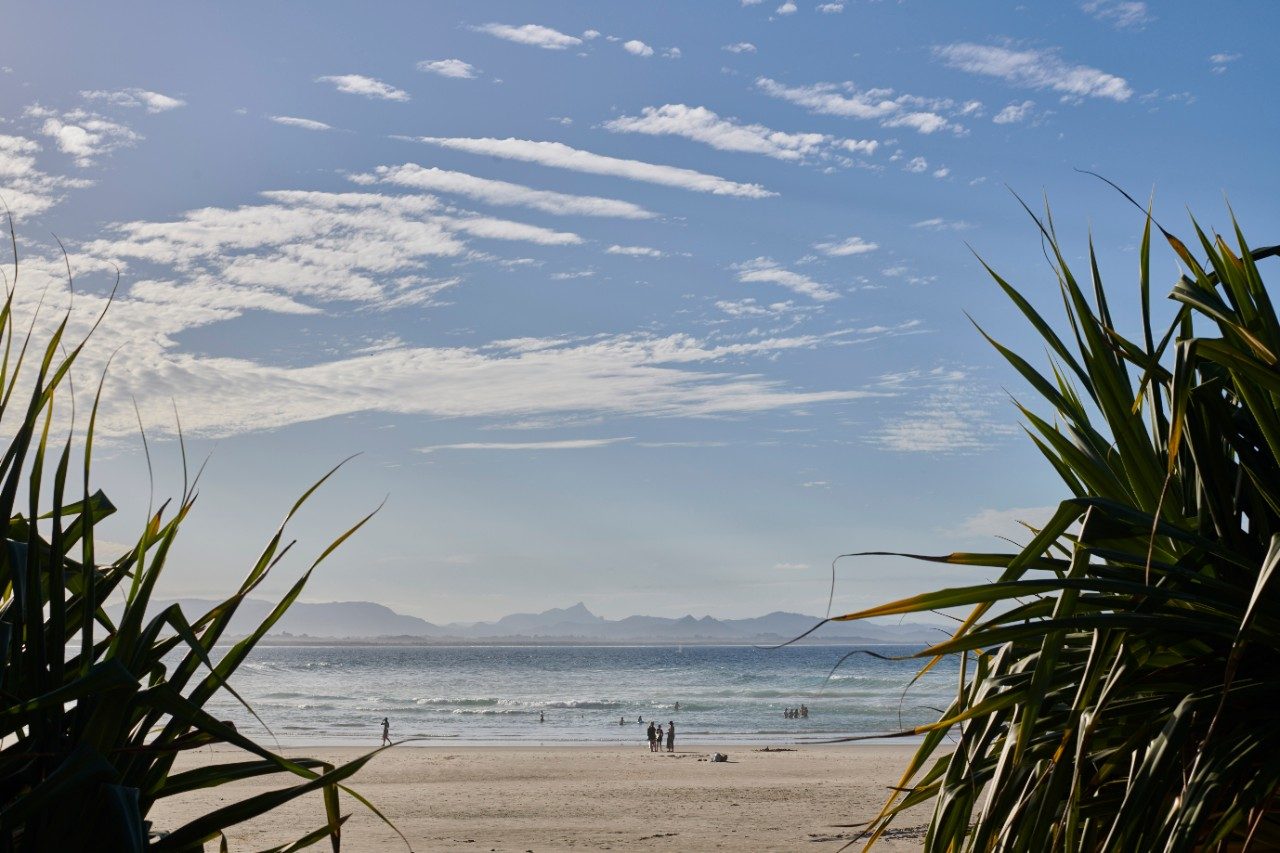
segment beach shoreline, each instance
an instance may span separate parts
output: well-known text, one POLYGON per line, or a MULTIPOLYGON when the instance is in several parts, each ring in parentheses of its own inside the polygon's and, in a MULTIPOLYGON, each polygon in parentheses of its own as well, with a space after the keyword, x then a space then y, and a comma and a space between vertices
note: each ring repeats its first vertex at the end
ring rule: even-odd
MULTIPOLYGON (((405 850, 537 851, 599 849, 689 850, 742 849, 754 850, 839 849, 857 836, 859 830, 843 826, 873 819, 908 761, 914 747, 855 744, 827 745, 741 746, 678 743, 675 753, 650 753, 642 741, 633 747, 521 744, 473 746, 433 744, 428 748, 395 747, 378 754, 351 783, 405 833, 409 845, 350 796, 342 796, 342 813, 351 815, 343 830, 344 851, 405 850), (730 761, 719 764, 708 759, 716 751, 727 753, 730 761)), ((227 831, 231 850, 253 850, 282 844, 325 823, 319 794, 310 794, 262 817, 227 831)), ((290 785, 290 777, 281 776, 199 791, 160 801, 149 815, 156 829, 169 829, 239 799, 290 785)), ((895 832, 875 849, 891 852, 920 850, 929 811, 923 808, 897 824, 895 832)), ((341 765, 374 748, 318 745, 285 748, 286 755, 314 757, 341 765)), ((174 772, 243 758, 238 749, 205 748, 180 756, 174 772)))

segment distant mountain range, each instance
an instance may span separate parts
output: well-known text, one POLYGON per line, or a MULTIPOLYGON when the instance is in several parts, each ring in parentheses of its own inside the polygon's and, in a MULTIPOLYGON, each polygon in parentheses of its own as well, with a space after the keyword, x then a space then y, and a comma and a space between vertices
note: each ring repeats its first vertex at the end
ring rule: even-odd
MULTIPOLYGON (((681 643, 721 643, 778 642, 799 636, 819 622, 818 617, 779 611, 755 618, 718 620, 710 616, 670 618, 637 615, 614 621, 597 616, 582 603, 537 613, 514 613, 493 622, 434 624, 419 618, 400 614, 381 604, 365 602, 297 603, 293 605, 267 636, 268 643, 334 641, 390 643, 446 642, 518 643, 522 642, 681 643)), ((935 642, 944 637, 938 628, 927 624, 870 622, 830 623, 807 637, 805 642, 861 644, 912 644, 935 642)), ((243 602, 229 628, 228 637, 244 635, 255 629, 275 604, 266 600, 248 599, 243 602)), ((193 619, 217 603, 210 600, 178 599, 185 613, 193 619)), ((175 601, 157 601, 152 604, 157 611, 175 601)))

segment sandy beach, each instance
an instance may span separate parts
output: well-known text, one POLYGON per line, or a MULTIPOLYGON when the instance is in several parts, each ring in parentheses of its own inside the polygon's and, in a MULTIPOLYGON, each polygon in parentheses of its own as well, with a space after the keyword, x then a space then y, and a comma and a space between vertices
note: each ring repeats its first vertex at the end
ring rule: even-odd
MULTIPOLYGON (((790 751, 761 751, 759 747, 702 747, 684 744, 673 754, 651 754, 639 743, 633 750, 614 747, 402 747, 384 752, 358 775, 355 787, 393 820, 409 840, 410 849, 387 827, 351 798, 344 798, 344 851, 416 850, 539 851, 608 849, 621 850, 835 850, 848 843, 858 830, 836 826, 864 821, 875 815, 912 751, 908 746, 802 746, 790 751), (705 761, 715 748, 730 755, 729 764, 705 761)), ((257 821, 234 828, 228 835, 232 850, 258 850, 288 841, 325 821, 319 795, 310 795, 257 821)), ((278 787, 254 781, 162 801, 150 815, 157 828, 171 827, 240 798, 278 787)), ((888 852, 919 850, 929 812, 921 811, 875 847, 888 852)), ((341 763, 361 754, 354 746, 285 750, 341 763)), ((234 757, 206 750, 184 756, 177 769, 201 766, 234 757)))

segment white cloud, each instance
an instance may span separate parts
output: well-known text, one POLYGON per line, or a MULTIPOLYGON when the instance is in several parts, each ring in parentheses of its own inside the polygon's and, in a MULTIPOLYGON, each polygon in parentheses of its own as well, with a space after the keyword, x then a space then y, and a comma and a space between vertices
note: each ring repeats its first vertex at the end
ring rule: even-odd
POLYGON ((1048 89, 1062 93, 1065 100, 1088 97, 1103 98, 1124 102, 1134 93, 1125 79, 1085 65, 1072 65, 1063 61, 1054 50, 1015 50, 1003 47, 970 43, 956 43, 935 48, 935 53, 951 67, 971 73, 1000 78, 1015 86, 1038 89, 1048 89))
MULTIPOLYGON (((161 304, 126 297, 118 298, 96 340, 102 345, 86 353, 79 366, 91 376, 100 368, 111 348, 125 343, 113 365, 98 425, 104 437, 136 436, 131 397, 136 397, 144 421, 153 431, 166 432, 172 423, 171 399, 177 401, 187 435, 214 437, 279 428, 293 424, 364 412, 422 415, 433 418, 520 418, 580 414, 645 417, 696 417, 787 410, 866 397, 864 390, 795 391, 754 371, 738 374, 723 368, 724 359, 762 357, 828 344, 824 337, 802 336, 720 346, 679 334, 660 338, 637 335, 596 337, 584 342, 547 339, 496 342, 482 347, 398 347, 296 367, 268 364, 242 358, 208 357, 177 351, 172 335, 184 329, 234 318, 233 310, 201 307, 202 288, 191 286, 185 302, 161 304)), ((103 305, 100 297, 77 296, 78 311, 85 317, 103 305)))
POLYGON ((943 166, 933 170, 932 176, 938 179, 944 179, 950 175, 950 167, 943 166))
POLYGON ((683 104, 667 104, 660 107, 645 107, 639 117, 624 116, 606 123, 604 127, 610 131, 678 136, 706 144, 721 150, 761 154, 783 160, 799 160, 817 153, 831 141, 829 136, 818 133, 789 133, 773 130, 760 124, 740 124, 720 116, 705 107, 690 107, 683 104))
POLYGON ((382 307, 407 304, 431 304, 436 294, 458 282, 452 275, 428 276, 430 263, 464 256, 468 248, 467 237, 550 245, 580 244, 578 235, 446 209, 434 196, 395 196, 367 193, 276 191, 263 194, 263 202, 231 209, 208 208, 192 211, 175 222, 129 222, 115 226, 109 236, 83 246, 81 253, 128 269, 134 262, 170 269, 169 278, 199 293, 208 289, 204 282, 211 281, 249 292, 269 293, 312 304, 339 301, 382 307))
POLYGON ((420 453, 432 453, 444 450, 485 450, 518 451, 561 450, 586 449, 604 447, 623 442, 630 442, 635 437, 616 437, 614 438, 558 440, 525 442, 472 442, 436 445, 417 448, 420 453))
POLYGON ((601 34, 600 32, 594 29, 589 29, 583 32, 582 37, 585 40, 593 40, 599 37, 601 34))
POLYGON ((912 226, 914 228, 938 231, 948 230, 957 231, 968 230, 974 227, 971 223, 963 220, 948 220, 940 217, 936 217, 915 222, 912 226))
POLYGON ((614 244, 605 251, 609 254, 622 255, 627 256, 657 258, 666 257, 663 251, 654 248, 642 246, 627 246, 614 244))
POLYGON ((313 131, 326 131, 333 130, 331 126, 323 122, 304 118, 288 116, 273 116, 268 117, 270 121, 283 125, 313 131))
POLYGON ((25 114, 29 117, 43 120, 40 132, 54 141, 59 150, 73 157, 77 165, 83 167, 92 165, 95 159, 123 147, 131 147, 144 138, 125 125, 111 121, 95 113, 77 109, 60 114, 52 110, 35 106, 26 108, 25 114))
POLYGON ((562 50, 582 44, 583 40, 548 27, 532 24, 517 26, 495 23, 489 23, 472 28, 478 31, 512 42, 552 50, 562 50))
POLYGON ((101 100, 114 105, 126 107, 144 107, 148 113, 160 113, 186 105, 186 101, 156 92, 138 88, 131 88, 122 90, 110 91, 100 90, 80 92, 80 96, 88 100, 101 100))
POLYGON ((737 54, 746 53, 754 53, 758 50, 755 45, 749 42, 739 42, 737 43, 722 46, 722 50, 737 54))
POLYGON ((759 5, 764 1, 762 0, 740 0, 740 6, 745 7, 759 5))
POLYGON ((814 248, 828 255, 840 257, 869 253, 879 249, 878 244, 855 235, 842 240, 818 243, 814 244, 814 248))
POLYGON ((384 82, 371 77, 354 74, 330 75, 316 78, 316 82, 324 82, 331 83, 339 92, 359 95, 367 98, 402 102, 410 100, 408 93, 384 82))
POLYGON ((424 60, 417 63, 417 69, 424 72, 436 74, 443 77, 461 79, 474 79, 479 72, 474 66, 460 59, 445 59, 441 60, 424 60))
POLYGON ((844 12, 844 4, 841 2, 822 3, 816 7, 817 11, 824 14, 836 14, 844 12))
POLYGON ((798 310, 790 300, 765 304, 759 303, 756 299, 748 297, 741 300, 718 300, 714 306, 729 316, 737 319, 767 317, 776 317, 798 310))
POLYGON ((1010 103, 1000 110, 993 119, 994 123, 999 124, 1020 123, 1029 115, 1036 103, 1031 100, 1025 100, 1020 103, 1010 103))
POLYGON ((712 194, 757 198, 777 195, 757 184, 744 184, 688 169, 600 155, 556 142, 514 139, 439 137, 419 137, 417 141, 446 148, 592 174, 606 175, 712 194))
POLYGON ((884 127, 909 127, 922 134, 929 134, 954 126, 946 119, 937 113, 925 111, 916 111, 903 113, 886 119, 881 122, 884 127))
POLYGON ((1242 54, 1238 53, 1229 53, 1222 52, 1213 54, 1208 58, 1212 66, 1211 71, 1216 74, 1222 74, 1226 72, 1229 64, 1241 58, 1242 54))
POLYGON ((746 283, 766 283, 777 284, 794 292, 818 301, 829 301, 839 298, 839 293, 827 285, 816 281, 807 276, 781 267, 772 259, 765 257, 760 257, 734 266, 739 281, 746 283))
POLYGON ((1139 0, 1086 0, 1080 4, 1082 10, 1096 19, 1119 29, 1140 29, 1146 24, 1155 20, 1146 3, 1139 0))
POLYGON ((662 58, 673 59, 678 59, 682 58, 682 50, 678 47, 671 47, 663 49, 662 58))
POLYGON ((652 56, 654 52, 653 48, 641 41, 632 39, 623 43, 623 48, 628 52, 634 55, 642 57, 648 57, 652 56))
POLYGON ((797 10, 797 4, 792 0, 787 0, 776 9, 776 14, 781 15, 789 15, 794 14, 797 10))
POLYGON ((904 170, 913 173, 918 173, 926 171, 929 166, 928 162, 925 157, 917 156, 907 162, 903 167, 904 170))
POLYGON ((864 153, 870 155, 876 151, 880 145, 880 141, 869 139, 860 140, 856 139, 845 139, 839 141, 839 146, 850 153, 864 153))
POLYGON ((41 145, 34 140, 14 135, 0 134, 0 194, 14 215, 20 218, 36 216, 46 211, 63 199, 66 189, 87 187, 92 183, 84 179, 74 179, 48 174, 37 167, 36 155, 41 151, 41 145))
POLYGON ((654 218, 656 214, 630 202, 600 197, 572 195, 536 189, 518 184, 478 177, 465 173, 407 163, 399 166, 379 167, 371 174, 353 175, 351 179, 360 184, 384 183, 415 189, 465 196, 489 204, 527 207, 557 215, 573 215, 646 219, 654 218))
POLYGON ((892 89, 877 89, 861 90, 847 82, 840 84, 823 82, 805 86, 788 86, 766 77, 760 77, 754 82, 757 88, 770 96, 789 101, 814 113, 877 121, 886 126, 895 127, 901 126, 910 127, 923 134, 928 134, 944 129, 961 130, 937 111, 955 108, 954 103, 946 99, 931 99, 905 94, 895 96, 892 89))

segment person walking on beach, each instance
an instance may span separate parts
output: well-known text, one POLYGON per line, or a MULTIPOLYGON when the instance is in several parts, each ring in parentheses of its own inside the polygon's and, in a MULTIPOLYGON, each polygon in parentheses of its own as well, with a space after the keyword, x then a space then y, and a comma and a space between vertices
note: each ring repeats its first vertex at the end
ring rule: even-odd
POLYGON ((661 752, 664 738, 664 732, 663 727, 659 724, 656 730, 656 735, 654 747, 654 752, 661 752))
POLYGON ((651 752, 655 751, 655 743, 656 733, 654 723, 650 722, 648 726, 647 733, 649 748, 651 752))
POLYGON ((674 752, 674 744, 676 731, 674 721, 669 721, 667 730, 666 741, 666 751, 670 753, 674 752))
POLYGON ((389 732, 389 721, 385 716, 382 721, 382 734, 381 745, 387 745, 391 744, 391 740, 389 732))

